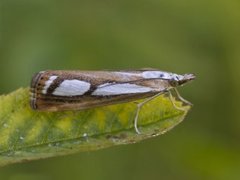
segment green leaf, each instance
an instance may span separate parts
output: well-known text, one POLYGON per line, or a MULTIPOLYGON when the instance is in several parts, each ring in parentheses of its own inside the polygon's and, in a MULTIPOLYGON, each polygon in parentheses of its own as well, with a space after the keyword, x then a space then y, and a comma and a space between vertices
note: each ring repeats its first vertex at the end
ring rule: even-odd
POLYGON ((137 134, 133 126, 133 122, 136 110, 136 103, 132 102, 102 107, 81 111, 49 112, 41 112, 33 111, 29 105, 29 88, 20 89, 6 96, 0 96, 0 166, 12 163, 75 153, 82 151, 87 151, 96 150, 116 145, 133 143, 162 134, 169 130, 182 121, 190 108, 189 106, 183 106, 181 102, 177 101, 174 102, 176 105, 185 109, 184 111, 175 110, 170 100, 162 95, 144 105, 141 110, 139 116, 138 124, 141 134, 137 134))

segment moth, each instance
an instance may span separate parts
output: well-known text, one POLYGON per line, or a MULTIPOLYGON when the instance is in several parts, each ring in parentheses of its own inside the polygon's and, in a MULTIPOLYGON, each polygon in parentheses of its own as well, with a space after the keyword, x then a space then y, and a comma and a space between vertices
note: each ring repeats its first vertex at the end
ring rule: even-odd
POLYGON ((174 89, 179 99, 188 104, 192 104, 181 97, 176 88, 196 78, 194 74, 189 74, 179 75, 174 73, 151 69, 139 69, 141 70, 121 71, 77 71, 51 70, 43 71, 36 73, 32 79, 31 83, 30 94, 31 92, 30 103, 32 109, 39 111, 54 111, 77 110, 89 109, 95 107, 127 102, 143 99, 145 100, 138 104, 134 121, 134 126, 137 133, 140 133, 137 124, 139 112, 142 106, 149 101, 162 94, 168 93, 172 103, 178 109, 179 109, 173 102, 172 95, 170 90, 174 89))

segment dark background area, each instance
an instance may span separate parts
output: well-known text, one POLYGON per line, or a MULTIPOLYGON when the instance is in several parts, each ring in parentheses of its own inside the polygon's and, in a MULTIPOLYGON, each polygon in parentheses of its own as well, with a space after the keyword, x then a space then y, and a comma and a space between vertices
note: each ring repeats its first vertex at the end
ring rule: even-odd
POLYGON ((94 152, 86 152, 73 155, 6 166, 0 169, 0 179, 20 180, 31 179, 37 180, 42 179, 48 180, 53 179, 97 179, 101 180, 112 179, 118 180, 127 179, 219 179, 236 180, 240 179, 240 147, 239 143, 240 133, 239 107, 240 89, 239 79, 240 75, 240 2, 236 0, 225 1, 221 0, 182 1, 172 0, 140 0, 136 1, 128 0, 115 1, 110 0, 100 1, 96 0, 66 1, 42 0, 0 0, 0 94, 7 94, 21 87, 28 87, 33 74, 41 70, 52 69, 71 69, 88 70, 111 69, 136 69, 146 67, 156 68, 177 73, 194 73, 198 76, 194 82, 179 89, 183 97, 191 101, 195 105, 187 117, 181 124, 166 134, 137 144, 115 147, 94 152))

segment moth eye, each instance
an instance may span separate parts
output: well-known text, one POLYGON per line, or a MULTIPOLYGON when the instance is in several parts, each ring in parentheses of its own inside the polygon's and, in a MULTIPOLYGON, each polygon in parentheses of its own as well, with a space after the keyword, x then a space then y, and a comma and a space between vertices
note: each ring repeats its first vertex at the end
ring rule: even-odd
POLYGON ((160 74, 160 78, 163 78, 164 76, 164 74, 160 74))
POLYGON ((173 77, 172 79, 171 77, 170 84, 175 87, 176 86, 178 85, 178 81, 175 81, 177 80, 173 77))

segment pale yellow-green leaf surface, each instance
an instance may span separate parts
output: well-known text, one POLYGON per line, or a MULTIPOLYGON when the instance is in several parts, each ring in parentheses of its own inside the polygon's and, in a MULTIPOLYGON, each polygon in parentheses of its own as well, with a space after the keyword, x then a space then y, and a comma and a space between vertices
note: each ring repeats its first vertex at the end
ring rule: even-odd
POLYGON ((116 145, 133 143, 162 134, 169 130, 182 121, 190 108, 189 106, 183 106, 181 102, 177 101, 173 102, 178 106, 186 109, 182 111, 175 109, 170 100, 162 95, 144 105, 139 115, 139 119, 138 124, 141 134, 137 134, 133 126, 133 122, 136 110, 136 103, 132 102, 102 107, 81 111, 49 112, 36 112, 31 109, 29 103, 29 88, 22 88, 10 94, 0 96, 0 166, 17 162, 27 161, 37 159, 69 154, 82 151, 91 151, 116 145))

